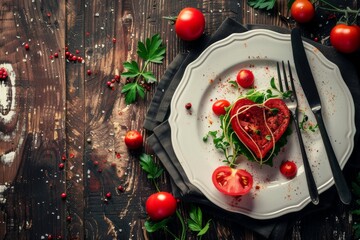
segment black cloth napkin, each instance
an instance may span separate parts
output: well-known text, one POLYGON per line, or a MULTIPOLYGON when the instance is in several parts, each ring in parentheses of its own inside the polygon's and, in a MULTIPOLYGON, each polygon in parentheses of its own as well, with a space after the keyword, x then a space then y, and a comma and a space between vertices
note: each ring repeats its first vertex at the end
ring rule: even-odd
MULTIPOLYGON (((269 239, 284 239, 285 234, 290 224, 294 222, 302 217, 315 211, 320 211, 326 209, 331 206, 332 200, 336 196, 336 189, 333 187, 320 195, 320 204, 316 206, 310 204, 299 212, 287 214, 281 217, 267 220, 257 220, 241 214, 232 213, 219 208, 206 199, 203 195, 189 180, 175 155, 171 141, 171 132, 170 127, 167 121, 170 111, 170 104, 173 94, 177 87, 188 64, 196 59, 205 48, 211 44, 228 36, 233 33, 239 33, 254 29, 267 29, 276 31, 282 33, 289 33, 290 30, 274 26, 260 25, 243 25, 228 17, 221 25, 217 31, 210 37, 203 37, 198 48, 192 50, 188 53, 181 53, 177 55, 173 61, 168 67, 159 83, 153 99, 149 107, 143 127, 153 133, 147 138, 147 144, 151 147, 166 169, 171 178, 173 187, 172 190, 174 195, 186 201, 203 204, 207 211, 213 212, 227 220, 231 220, 269 239)), ((338 53, 332 48, 304 39, 314 45, 331 61, 338 65, 344 80, 349 88, 355 102, 356 124, 357 130, 360 126, 359 114, 360 110, 360 88, 358 75, 352 63, 344 56, 338 53)), ((359 150, 354 152, 348 163, 360 157, 359 150)), ((358 133, 355 138, 358 140, 358 133)))

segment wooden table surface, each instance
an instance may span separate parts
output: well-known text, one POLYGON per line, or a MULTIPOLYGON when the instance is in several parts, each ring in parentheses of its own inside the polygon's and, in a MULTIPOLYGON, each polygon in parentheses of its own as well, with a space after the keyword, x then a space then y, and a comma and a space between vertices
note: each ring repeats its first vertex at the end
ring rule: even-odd
MULTIPOLYGON (((139 153, 129 152, 124 143, 125 132, 134 129, 141 131, 145 139, 150 133, 143 129, 143 122, 157 84, 153 84, 143 100, 131 105, 126 105, 121 90, 123 79, 111 89, 105 84, 123 71, 123 62, 136 59, 137 42, 159 33, 167 50, 163 64, 150 66, 158 80, 177 54, 195 48, 194 44, 182 41, 176 35, 173 26, 162 16, 176 16, 182 8, 189 6, 198 8, 204 13, 206 20, 205 35, 211 35, 226 18, 230 17, 244 24, 264 24, 292 28, 294 23, 287 24, 282 16, 288 16, 286 1, 277 1, 273 11, 260 11, 247 6, 246 1, 224 0, 203 1, 177 0, 160 1, 155 0, 0 0, 0 65, 7 68, 12 81, 0 82, 0 239, 46 239, 50 238, 75 239, 172 239, 163 232, 150 234, 143 228, 147 217, 144 205, 148 196, 156 191, 139 164, 139 153), (67 61, 65 55, 66 48, 73 54, 80 57, 80 62, 67 61), (112 197, 106 202, 105 194, 112 192, 112 197), (117 191, 118 186, 123 186, 125 191, 117 191), (62 193, 68 194, 65 200, 60 197, 62 193), (63 161, 64 169, 58 167, 63 161), (92 74, 88 75, 86 70, 91 70, 92 74), (24 49, 27 42, 29 49, 24 49)), ((335 199, 334 206, 324 212, 306 216, 295 224, 286 235, 288 239, 352 239, 351 210, 335 199)), ((203 239, 264 239, 259 235, 210 213, 204 213, 204 219, 212 219, 209 230, 203 239)), ((310 26, 301 26, 309 38, 316 38, 324 44, 328 44, 329 28, 315 24, 310 26)), ((165 174, 160 180, 160 189, 170 191, 169 177, 165 174)), ((360 4, 355 0, 342 2, 356 9, 360 4)), ((187 215, 188 207, 186 203, 179 206, 183 214, 187 215)), ((151 146, 145 146, 142 151, 152 154, 151 146)), ((188 239, 196 239, 195 235, 188 232, 188 239)), ((324 24, 334 24, 334 20, 329 19, 324 24)), ((178 232, 178 226, 173 225, 174 232, 178 232)))

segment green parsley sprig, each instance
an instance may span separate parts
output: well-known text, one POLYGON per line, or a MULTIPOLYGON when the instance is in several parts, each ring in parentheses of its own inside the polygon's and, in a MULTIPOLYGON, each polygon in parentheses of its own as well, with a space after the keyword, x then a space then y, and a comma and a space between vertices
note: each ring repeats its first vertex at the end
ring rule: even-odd
POLYGON ((121 93, 125 94, 125 100, 126 104, 130 104, 135 102, 138 96, 144 99, 145 93, 145 89, 143 83, 149 84, 156 82, 156 78, 152 72, 147 70, 149 63, 161 64, 165 56, 166 48, 162 45, 162 41, 159 34, 158 34, 146 39, 145 43, 138 41, 137 52, 138 56, 144 60, 141 68, 136 61, 123 62, 123 67, 128 70, 120 75, 126 78, 130 81, 123 86, 121 93))

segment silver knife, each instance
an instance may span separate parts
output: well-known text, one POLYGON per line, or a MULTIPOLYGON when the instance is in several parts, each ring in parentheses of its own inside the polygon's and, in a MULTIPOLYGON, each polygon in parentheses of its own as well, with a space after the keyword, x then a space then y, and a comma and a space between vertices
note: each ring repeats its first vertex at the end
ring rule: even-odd
POLYGON ((345 179, 343 175, 334 151, 332 147, 330 139, 327 133, 325 125, 323 121, 321 110, 321 103, 317 88, 315 83, 302 41, 301 33, 299 28, 294 28, 291 32, 291 40, 292 46, 293 56, 298 77, 307 99, 311 109, 315 117, 322 137, 329 162, 336 188, 341 201, 345 204, 350 204, 352 196, 348 186, 345 179))

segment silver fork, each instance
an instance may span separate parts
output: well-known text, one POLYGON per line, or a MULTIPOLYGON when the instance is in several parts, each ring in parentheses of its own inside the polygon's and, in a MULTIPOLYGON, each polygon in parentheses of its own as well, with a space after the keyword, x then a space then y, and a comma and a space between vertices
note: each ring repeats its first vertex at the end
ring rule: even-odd
POLYGON ((299 143, 303 160, 304 167, 308 188, 310 197, 313 204, 317 205, 319 202, 319 197, 317 187, 313 177, 308 158, 305 149, 298 120, 298 101, 296 91, 289 61, 287 63, 288 67, 288 71, 290 82, 291 87, 290 88, 285 66, 284 61, 282 61, 282 68, 283 70, 281 75, 280 67, 278 62, 277 67, 278 79, 281 92, 284 92, 284 87, 286 92, 291 91, 290 97, 284 100, 291 113, 292 118, 293 118, 296 131, 299 141, 299 143), (281 79, 283 75, 284 80, 281 79))

